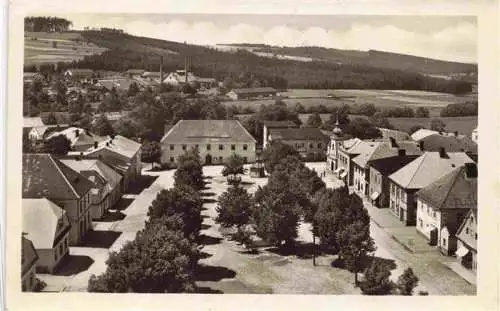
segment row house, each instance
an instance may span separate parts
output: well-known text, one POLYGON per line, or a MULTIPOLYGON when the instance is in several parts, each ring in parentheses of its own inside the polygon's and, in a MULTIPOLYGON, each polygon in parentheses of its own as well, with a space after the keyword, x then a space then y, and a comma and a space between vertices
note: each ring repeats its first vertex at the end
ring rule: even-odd
POLYGON ((458 167, 465 165, 465 163, 474 163, 472 159, 462 152, 447 153, 443 148, 438 152, 426 152, 410 163, 389 176, 390 182, 390 208, 392 213, 402 222, 408 226, 412 226, 416 225, 417 217, 417 207, 416 192, 425 187, 458 167))
POLYGON ((379 142, 371 141, 364 141, 357 138, 353 138, 355 139, 344 140, 338 149, 337 168, 333 173, 339 174, 338 176, 345 181, 348 186, 354 185, 354 174, 355 176, 354 166, 352 160, 356 157, 361 154, 367 154, 373 151, 378 146, 379 142))
POLYGON ((389 141, 384 141, 371 143, 368 148, 365 148, 364 152, 352 159, 352 162, 354 174, 354 182, 355 190, 363 196, 373 196, 372 200, 376 200, 375 193, 370 191, 370 185, 372 182, 370 172, 369 162, 374 160, 397 156, 403 157, 407 155, 421 155, 422 153, 417 143, 410 141, 401 141, 397 142, 395 138, 389 136, 389 141))
POLYGON ((457 241, 457 250, 455 253, 457 259, 460 264, 466 268, 472 270, 475 274, 477 270, 477 237, 478 239, 477 230, 477 208, 470 209, 461 225, 458 230, 456 235, 457 241))
POLYGON ((86 158, 91 158, 99 160, 117 172, 122 176, 122 192, 125 193, 134 181, 141 176, 142 165, 141 158, 141 152, 142 148, 141 144, 119 135, 114 136, 108 136, 99 142, 95 142, 93 147, 82 154, 86 158))
POLYGON ((413 140, 419 143, 422 150, 429 151, 439 151, 440 148, 445 148, 449 152, 464 152, 473 155, 477 155, 478 151, 476 142, 472 138, 467 135, 459 134, 458 132, 450 133, 438 132, 430 130, 424 129, 420 129, 411 136, 413 140))
POLYGON ((245 88, 233 89, 225 95, 233 100, 247 99, 266 98, 273 97, 277 95, 278 91, 271 87, 260 87, 256 88, 245 88))
POLYGON ((104 163, 96 159, 85 159, 78 156, 72 158, 60 159, 62 163, 84 176, 94 185, 91 191, 91 215, 92 219, 98 219, 102 218, 106 211, 115 205, 120 198, 122 193, 121 184, 122 176, 115 171, 110 167, 104 163))
POLYGON ((22 197, 36 199, 47 198, 65 210, 70 221, 71 229, 70 228, 69 241, 70 245, 78 245, 84 236, 92 227, 90 209, 91 202, 90 197, 93 186, 89 180, 67 166, 50 154, 23 154, 22 179, 22 197))
POLYGON ((181 120, 168 130, 160 142, 162 151, 161 163, 175 166, 178 158, 188 150, 193 148, 198 150, 202 163, 206 165, 217 164, 222 164, 233 154, 237 154, 243 158, 245 162, 250 163, 255 162, 256 150, 256 140, 243 126, 238 120, 181 120))
POLYGON ((453 255, 457 249, 457 240, 455 236, 459 227, 464 220, 469 210, 477 208, 477 166, 473 163, 467 163, 463 166, 456 168, 447 174, 433 182, 416 193, 417 201, 417 223, 416 230, 428 240, 430 245, 437 246, 445 255, 453 255))
POLYGON ((264 150, 267 146, 269 141, 270 129, 275 129, 298 128, 299 126, 295 123, 294 122, 289 120, 284 120, 286 121, 262 121, 263 125, 263 148, 264 150))
POLYGON ((379 208, 388 208, 390 204, 390 183, 389 176, 419 157, 418 155, 407 155, 399 154, 396 156, 369 161, 369 195, 370 200, 373 205, 379 208))
POLYGON ((38 199, 22 199, 23 231, 31 241, 38 255, 38 260, 36 264, 36 271, 42 273, 53 273, 59 264, 69 253, 69 240, 70 222, 66 211, 51 201, 46 198, 38 199))
POLYGON ((305 157, 309 154, 325 154, 328 145, 329 139, 320 129, 316 128, 271 128, 269 131, 268 142, 269 144, 275 141, 278 141, 293 147, 298 151, 301 156, 305 157))
POLYGON ((76 81, 82 83, 92 83, 95 76, 94 71, 90 69, 83 69, 71 68, 73 69, 69 69, 64 72, 64 77, 72 81, 76 81))
POLYGON ((36 283, 36 273, 35 275, 36 268, 36 264, 38 259, 38 255, 33 245, 32 241, 23 236, 21 238, 21 282, 23 292, 32 292, 36 283))

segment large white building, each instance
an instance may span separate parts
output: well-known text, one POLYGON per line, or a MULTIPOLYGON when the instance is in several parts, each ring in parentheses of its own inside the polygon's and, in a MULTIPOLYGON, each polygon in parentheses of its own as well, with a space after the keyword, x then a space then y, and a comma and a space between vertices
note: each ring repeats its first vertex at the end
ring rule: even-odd
POLYGON ((175 166, 178 157, 188 150, 194 148, 199 151, 202 163, 209 165, 212 164, 221 164, 234 153, 244 158, 246 162, 250 163, 255 161, 255 151, 256 140, 243 126, 238 120, 180 120, 177 124, 170 129, 164 136, 161 141, 162 154, 161 163, 175 166))

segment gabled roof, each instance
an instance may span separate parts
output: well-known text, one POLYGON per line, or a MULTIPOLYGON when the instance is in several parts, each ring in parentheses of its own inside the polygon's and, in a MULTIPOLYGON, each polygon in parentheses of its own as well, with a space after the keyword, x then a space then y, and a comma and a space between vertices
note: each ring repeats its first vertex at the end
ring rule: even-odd
POLYGON ((70 228, 70 223, 66 211, 51 201, 46 198, 41 198, 39 199, 23 199, 22 202, 23 226, 23 230, 32 241, 35 249, 50 249, 54 247, 57 236, 56 234, 70 228))
POLYGON ((430 184, 424 188, 417 192, 417 196, 435 209, 467 209, 477 207, 477 177, 466 178, 466 169, 464 165, 455 169, 430 184))
POLYGON ((431 130, 427 129, 419 129, 412 134, 411 137, 414 141, 419 141, 424 138, 430 135, 437 134, 439 133, 436 131, 431 130))
POLYGON ((161 76, 160 72, 145 72, 141 75, 144 77, 159 77, 161 76))
POLYGON ((384 176, 387 177, 398 170, 407 165, 411 162, 419 157, 418 155, 407 155, 405 156, 396 156, 378 159, 369 161, 369 165, 379 172, 384 176))
POLYGON ((129 69, 125 72, 131 74, 140 74, 142 75, 145 71, 146 70, 140 69, 129 69))
MULTIPOLYGON (((184 71, 175 71, 177 72, 172 72, 167 75, 163 82, 166 83, 172 80, 173 80, 179 83, 184 83, 186 80, 186 76, 184 71)), ((190 72, 188 72, 187 75, 188 82, 193 82, 197 81, 197 77, 193 74, 190 72)))
POLYGON ((454 153, 447 153, 447 158, 441 158, 439 152, 425 152, 425 153, 404 167, 389 176, 390 179, 404 188, 409 189, 420 189, 425 187, 428 185, 454 169, 463 165, 466 163, 473 163, 472 159, 468 157, 465 153, 458 152, 454 153))
POLYGON ((288 120, 284 121, 262 121, 262 124, 268 128, 289 128, 291 127, 296 128, 300 127, 297 124, 292 121, 288 120))
POLYGON ((424 144, 423 145, 424 150, 429 151, 436 151, 442 147, 451 152, 461 152, 459 151, 470 152, 476 154, 477 152, 477 143, 467 136, 463 135, 455 136, 456 135, 440 134, 438 133, 436 134, 429 135, 419 141, 424 144))
POLYGON ((344 144, 344 151, 349 154, 354 155, 369 153, 373 152, 375 149, 381 142, 377 141, 365 141, 356 139, 350 142, 352 143, 350 145, 347 149, 345 143, 344 144))
POLYGON ((68 69, 66 72, 70 73, 71 75, 75 75, 88 76, 93 74, 93 70, 89 69, 84 69, 74 68, 70 68, 72 69, 68 69))
POLYGON ((180 120, 177 124, 170 129, 164 136, 161 141, 169 144, 188 143, 221 143, 225 142, 254 143, 256 142, 255 138, 248 132, 238 120, 180 120))
POLYGON ((21 253, 22 271, 22 275, 25 275, 31 267, 35 264, 38 259, 38 255, 33 245, 32 241, 27 238, 23 236, 21 238, 21 253))
POLYGON ((271 87, 261 87, 257 88, 246 88, 232 89, 232 93, 233 92, 237 94, 251 94, 270 93, 275 93, 278 91, 277 90, 271 87))
POLYGON ((22 171, 23 184, 22 192, 23 198, 41 198, 45 197, 54 200, 72 200, 77 199, 89 192, 93 185, 83 176, 71 169, 49 154, 23 154, 23 164, 22 171))
POLYGON ((115 171, 109 166, 104 163, 100 160, 96 159, 88 159, 64 158, 60 161, 69 167, 85 176, 89 175, 90 176, 88 172, 95 171, 113 188, 117 187, 123 177, 115 171))
POLYGON ((465 229, 467 225, 471 218, 473 218, 474 231, 477 231, 477 208, 471 208, 464 219, 459 228, 457 231, 456 237, 461 241, 473 249, 477 251, 477 240, 469 234, 467 234, 465 229))
POLYGON ((104 139, 99 142, 97 148, 92 147, 84 154, 91 155, 100 150, 105 149, 109 150, 130 159, 140 150, 141 144, 120 135, 117 135, 112 138, 110 136, 104 137, 104 139))
POLYGON ((105 138, 89 132, 81 128, 73 127, 68 128, 51 134, 46 139, 50 139, 56 136, 62 135, 66 137, 71 143, 72 147, 76 146, 80 146, 91 145, 95 142, 99 142, 105 139, 105 138))
POLYGON ((406 155, 420 155, 423 153, 419 148, 417 143, 409 141, 404 141, 396 142, 396 146, 392 146, 391 142, 380 142, 373 148, 368 149, 368 146, 364 152, 353 158, 353 162, 359 166, 363 168, 367 167, 369 161, 379 159, 390 157, 397 156, 400 149, 405 150, 406 155))
POLYGON ((271 128, 269 132, 272 139, 275 140, 305 140, 322 141, 329 140, 329 137, 327 135, 323 134, 321 130, 317 128, 271 128))

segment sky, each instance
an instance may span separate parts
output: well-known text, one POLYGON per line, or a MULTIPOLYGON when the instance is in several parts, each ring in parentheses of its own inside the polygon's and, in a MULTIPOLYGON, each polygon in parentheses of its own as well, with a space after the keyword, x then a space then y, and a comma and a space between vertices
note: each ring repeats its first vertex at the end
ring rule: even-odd
POLYGON ((209 45, 232 43, 262 43, 281 46, 323 46, 321 47, 365 51, 371 49, 453 61, 473 63, 477 63, 477 43, 478 39, 476 18, 472 16, 407 15, 403 16, 385 15, 275 15, 229 14, 68 14, 58 16, 67 18, 73 22, 73 29, 82 29, 86 26, 95 27, 110 27, 123 29, 129 34, 194 44, 209 45))

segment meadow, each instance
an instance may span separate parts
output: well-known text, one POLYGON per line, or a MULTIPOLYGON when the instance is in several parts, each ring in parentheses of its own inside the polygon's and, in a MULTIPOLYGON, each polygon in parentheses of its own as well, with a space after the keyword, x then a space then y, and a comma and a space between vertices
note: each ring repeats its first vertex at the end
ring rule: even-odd
POLYGON ((26 32, 24 39, 24 59, 25 65, 30 65, 44 63, 71 62, 82 59, 84 56, 96 54, 104 52, 107 49, 96 46, 95 44, 84 42, 79 33, 74 32, 56 33, 34 32, 26 32))

